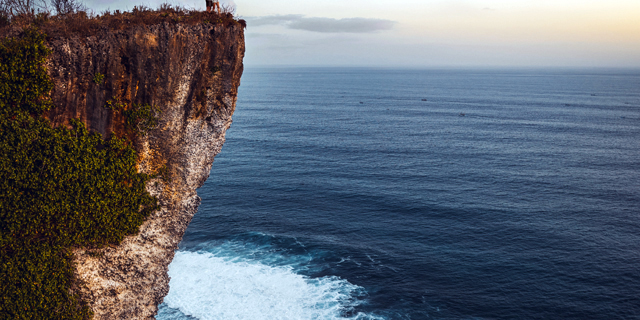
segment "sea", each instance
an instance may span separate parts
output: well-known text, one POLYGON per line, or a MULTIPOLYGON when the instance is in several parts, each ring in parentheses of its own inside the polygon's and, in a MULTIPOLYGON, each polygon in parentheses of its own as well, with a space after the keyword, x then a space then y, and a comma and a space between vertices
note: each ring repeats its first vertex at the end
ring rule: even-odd
POLYGON ((170 289, 156 320, 310 319, 640 319, 640 70, 606 69, 402 69, 344 68, 245 68, 234 118, 221 153, 216 158, 208 181, 197 191, 203 201, 169 267, 170 289))

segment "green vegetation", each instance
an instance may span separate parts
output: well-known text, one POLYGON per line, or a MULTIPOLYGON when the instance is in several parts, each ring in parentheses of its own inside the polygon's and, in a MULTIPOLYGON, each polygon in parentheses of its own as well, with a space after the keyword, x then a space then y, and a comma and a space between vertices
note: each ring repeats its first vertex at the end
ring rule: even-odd
POLYGON ((49 79, 44 63, 49 51, 42 43, 44 38, 34 29, 28 29, 21 39, 8 39, 0 43, 0 53, 2 60, 0 60, 0 107, 3 114, 7 113, 10 109, 14 112, 21 111, 31 114, 39 114, 52 108, 52 104, 47 94, 53 89, 53 84, 49 79))
MULTIPOLYGON (((53 85, 43 64, 49 51, 44 44, 44 36, 35 29, 29 29, 18 39, 2 39, 0 45, 0 319, 89 319, 92 311, 71 290, 78 285, 73 279, 72 247, 98 248, 105 245, 119 243, 125 236, 136 232, 146 216, 157 209, 157 200, 144 189, 149 176, 137 172, 135 152, 127 140, 114 136, 106 141, 98 134, 91 134, 79 120, 71 121, 72 128, 54 127, 41 114, 53 107, 49 95, 53 85)), ((152 111, 140 108, 130 116, 134 124, 152 111)))
POLYGON ((104 79, 105 75, 98 72, 98 73, 95 74, 93 79, 94 83, 98 84, 98 85, 102 84, 102 83, 104 79))
POLYGON ((120 112, 124 115, 126 127, 128 129, 139 135, 145 136, 150 130, 152 130, 157 127, 158 123, 157 114, 161 112, 159 108, 146 104, 138 104, 134 103, 129 106, 129 105, 122 103, 114 97, 114 100, 108 100, 105 107, 115 112, 120 112))

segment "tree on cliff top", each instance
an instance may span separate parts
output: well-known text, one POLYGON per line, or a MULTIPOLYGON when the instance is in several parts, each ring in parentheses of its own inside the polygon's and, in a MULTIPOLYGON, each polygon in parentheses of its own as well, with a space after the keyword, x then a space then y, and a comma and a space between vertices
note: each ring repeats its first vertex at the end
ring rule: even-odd
POLYGON ((87 7, 82 3, 78 1, 74 0, 50 0, 50 4, 58 15, 63 15, 87 10, 87 7))
POLYGON ((0 15, 9 19, 21 15, 26 15, 38 13, 50 13, 52 12, 57 15, 64 15, 76 12, 87 10, 86 6, 78 0, 49 0, 49 3, 45 0, 0 0, 0 15))

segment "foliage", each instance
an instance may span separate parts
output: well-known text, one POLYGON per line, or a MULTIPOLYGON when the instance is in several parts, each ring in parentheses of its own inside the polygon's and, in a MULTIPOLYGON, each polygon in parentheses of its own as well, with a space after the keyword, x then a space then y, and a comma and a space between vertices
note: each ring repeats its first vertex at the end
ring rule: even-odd
POLYGON ((33 14, 36 10, 40 11, 45 9, 46 3, 42 0, 1 0, 0 7, 1 10, 11 16, 24 15, 33 14))
POLYGON ((14 17, 24 15, 34 15, 36 12, 41 13, 49 13, 49 5, 57 15, 65 15, 71 13, 87 10, 86 6, 77 0, 0 0, 0 10, 5 16, 14 17))
POLYGON ((158 121, 156 114, 160 111, 158 107, 152 106, 148 104, 132 104, 132 108, 124 112, 125 117, 127 126, 132 129, 139 134, 144 135, 153 129, 157 127, 158 121))
POLYGON ((22 38, 5 40, 0 43, 0 55, 3 59, 0 63, 0 101, 3 105, 3 109, 20 110, 33 114, 41 114, 53 106, 47 93, 53 88, 53 84, 49 79, 44 63, 49 51, 44 45, 44 36, 34 29, 29 27, 22 38))
POLYGON ((98 85, 102 84, 102 83, 104 79, 105 75, 98 72, 98 73, 95 74, 93 79, 94 83, 98 84, 98 85))
POLYGON ((155 106, 152 106, 148 104, 140 104, 134 103, 130 105, 121 102, 114 97, 114 100, 108 100, 105 107, 116 112, 121 112, 125 118, 125 122, 127 129, 131 130, 135 133, 141 135, 145 135, 150 131, 157 127, 158 123, 157 114, 161 112, 161 110, 155 106))
POLYGON ((0 319, 89 319, 92 313, 71 290, 74 284, 71 248, 81 246, 96 248, 109 244, 119 243, 125 236, 136 232, 146 216, 157 209, 157 200, 145 190, 149 176, 137 172, 135 152, 126 140, 114 136, 106 141, 98 134, 89 133, 84 124, 77 120, 72 121, 72 128, 54 127, 39 114, 51 107, 49 96, 52 84, 42 71, 47 51, 43 42, 43 36, 34 30, 27 30, 20 39, 4 39, 0 45, 0 98, 0 285, 0 319))
POLYGON ((112 30, 122 30, 141 25, 153 25, 165 23, 174 24, 214 24, 228 27, 238 25, 246 29, 246 21, 234 18, 234 7, 223 5, 220 12, 195 10, 165 3, 155 10, 143 5, 134 7, 130 12, 112 11, 105 11, 98 15, 88 12, 86 8, 82 3, 75 0, 49 0, 51 6, 46 5, 46 0, 0 0, 0 34, 7 32, 8 28, 3 28, 10 24, 25 26, 36 24, 50 36, 54 37, 75 34, 90 36, 107 29, 112 30), (32 2, 26 6, 35 7, 35 3, 39 3, 38 10, 4 10, 2 3, 7 1, 32 2), (54 10, 57 15, 51 15, 50 8, 54 10))
POLYGON ((57 15, 64 15, 87 10, 86 6, 82 2, 75 0, 50 0, 50 4, 55 11, 57 15))

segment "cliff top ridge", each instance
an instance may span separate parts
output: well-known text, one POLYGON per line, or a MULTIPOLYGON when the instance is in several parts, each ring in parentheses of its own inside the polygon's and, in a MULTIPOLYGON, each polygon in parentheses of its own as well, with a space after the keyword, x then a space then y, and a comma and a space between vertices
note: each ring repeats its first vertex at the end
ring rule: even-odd
POLYGON ((113 11, 106 10, 100 14, 95 14, 88 10, 75 11, 65 14, 54 14, 48 11, 38 12, 32 9, 29 13, 13 13, 5 7, 0 4, 0 37, 12 36, 27 27, 34 25, 41 29, 49 37, 63 37, 75 35, 84 36, 90 36, 104 29, 114 31, 125 30, 135 26, 144 25, 152 25, 164 23, 175 24, 210 24, 226 26, 240 25, 246 29, 246 20, 234 18, 234 8, 229 6, 223 6, 217 11, 202 11, 164 3, 157 9, 153 9, 144 5, 135 6, 130 12, 117 10, 113 11))

